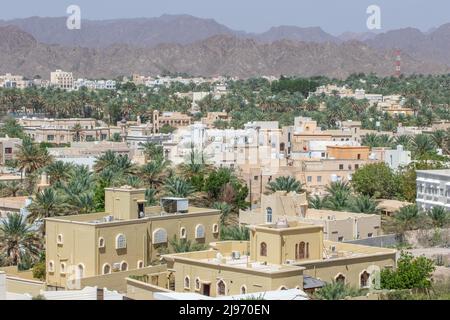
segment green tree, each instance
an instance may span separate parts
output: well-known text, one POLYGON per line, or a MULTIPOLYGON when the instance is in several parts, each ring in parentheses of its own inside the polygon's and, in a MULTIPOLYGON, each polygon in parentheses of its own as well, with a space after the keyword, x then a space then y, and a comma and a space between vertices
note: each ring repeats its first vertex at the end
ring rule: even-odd
POLYGON ((333 281, 332 283, 328 283, 321 288, 315 291, 313 297, 320 300, 339 300, 343 299, 347 297, 351 297, 360 295, 360 290, 355 289, 346 284, 342 282, 337 282, 333 281))
POLYGON ((280 176, 282 177, 277 177, 275 180, 268 183, 267 188, 270 192, 282 191, 289 192, 295 192, 299 193, 303 191, 301 182, 298 181, 294 178, 290 176, 280 176))
POLYGON ((185 239, 178 239, 176 235, 175 234, 171 240, 170 239, 170 244, 174 252, 177 253, 189 252, 206 250, 207 246, 205 244, 199 243, 193 243, 189 240, 185 239))
POLYGON ((397 262, 397 267, 395 270, 389 269, 383 269, 381 272, 381 277, 380 281, 382 289, 396 290, 407 289, 425 289, 430 288, 432 284, 431 279, 433 271, 434 273, 435 267, 433 261, 425 257, 426 256, 414 257, 411 253, 402 252, 400 257, 397 262))
POLYGON ((384 163, 376 163, 374 164, 368 164, 357 170, 352 176, 352 185, 355 191, 362 194, 376 199, 383 198, 389 199, 398 194, 398 181, 395 175, 389 167, 384 163))
POLYGON ((379 209, 377 208, 378 204, 375 200, 366 195, 361 195, 363 196, 359 196, 353 197, 350 206, 350 210, 353 212, 360 213, 375 214, 379 212, 379 209))
POLYGON ((63 215, 67 213, 68 206, 64 200, 53 188, 48 188, 36 194, 35 198, 32 202, 28 207, 29 214, 27 218, 29 222, 34 222, 35 220, 63 215))
POLYGON ((173 176, 168 178, 165 182, 164 186, 163 186, 165 193, 166 196, 176 197, 187 198, 193 195, 196 191, 194 187, 188 182, 185 180, 181 178, 176 176, 173 176))
POLYGON ((427 215, 430 219, 431 220, 434 227, 441 228, 445 227, 449 222, 450 220, 450 212, 445 209, 445 208, 440 206, 436 206, 431 209, 427 211, 427 215))
POLYGON ((248 228, 241 226, 232 226, 224 227, 226 226, 221 226, 220 235, 220 239, 223 241, 235 240, 236 241, 248 241, 250 238, 250 236, 248 228))
POLYGON ((7 263, 11 265, 17 265, 29 257, 36 258, 39 252, 39 239, 26 222, 24 217, 18 213, 8 213, 6 219, 0 220, 0 255, 3 256, 7 263))

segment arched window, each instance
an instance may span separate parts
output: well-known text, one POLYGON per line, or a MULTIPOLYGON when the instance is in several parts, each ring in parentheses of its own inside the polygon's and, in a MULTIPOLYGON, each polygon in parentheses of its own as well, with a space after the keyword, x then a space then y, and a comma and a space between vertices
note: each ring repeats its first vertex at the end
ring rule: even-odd
POLYGON ((50 262, 49 260, 48 267, 48 271, 50 272, 54 272, 54 262, 52 259, 50 262))
POLYGON ((125 235, 121 234, 120 234, 116 236, 116 249, 125 249, 127 246, 126 239, 125 235))
POLYGON ((369 280, 370 274, 366 271, 364 271, 360 276, 360 286, 361 288, 365 288, 369 287, 369 280))
POLYGON ((205 237, 205 229, 203 225, 201 224, 200 224, 196 226, 195 231, 195 238, 197 239, 201 239, 205 237))
POLYGON ((245 285, 242 285, 240 289, 240 293, 242 294, 246 294, 247 293, 247 289, 245 285))
POLYGON ((221 295, 222 296, 226 294, 226 285, 224 281, 223 280, 219 280, 217 283, 217 295, 221 295))
POLYGON ((100 237, 98 240, 98 247, 100 248, 104 248, 105 246, 105 241, 103 237, 100 237))
POLYGON ((155 230, 153 234, 153 244, 167 243, 167 233, 165 229, 161 228, 156 230, 155 230))
POLYGON ((263 241, 260 245, 260 256, 267 256, 267 244, 264 242, 263 241))
POLYGON ((189 276, 186 276, 184 279, 184 288, 186 289, 190 289, 190 280, 189 276))
POLYGON ((281 286, 280 287, 278 290, 287 290, 287 287, 283 285, 281 286))
POLYGON ((300 242, 299 246, 298 259, 304 259, 305 257, 305 242, 300 242))
POLYGON ((337 283, 341 283, 345 284, 346 277, 342 274, 338 274, 335 278, 335 280, 337 283))
POLYGON ((266 210, 266 222, 268 223, 272 223, 272 208, 268 207, 266 210))
POLYGON ((140 259, 137 263, 137 268, 139 269, 144 267, 144 262, 141 260, 140 259))
POLYGON ((298 249, 298 246, 300 245, 296 244, 295 247, 295 259, 298 260, 299 258, 298 251, 299 253, 298 249))
POLYGON ((121 264, 120 270, 123 271, 127 271, 128 269, 128 265, 126 261, 122 261, 121 264))
POLYGON ((215 234, 219 232, 219 228, 218 224, 213 224, 212 230, 214 234, 215 234))
POLYGON ((181 239, 185 239, 186 237, 186 229, 187 228, 184 227, 180 228, 180 237, 181 239))
POLYGON ((85 269, 85 268, 84 264, 80 263, 79 265, 78 263, 77 270, 77 275, 79 279, 80 277, 80 279, 84 277, 85 269))
POLYGON ((57 244, 63 244, 63 235, 62 234, 58 234, 57 237, 57 244))
POLYGON ((60 272, 61 274, 65 274, 66 272, 66 263, 64 262, 63 261, 60 265, 60 272))
POLYGON ((196 290, 200 290, 201 285, 200 280, 198 277, 195 279, 195 288, 196 290))
POLYGON ((309 242, 307 242, 306 245, 306 257, 308 260, 309 256, 309 242))
POLYGON ((106 262, 103 266, 103 271, 102 271, 104 275, 106 274, 110 274, 111 272, 111 266, 107 263, 106 262))

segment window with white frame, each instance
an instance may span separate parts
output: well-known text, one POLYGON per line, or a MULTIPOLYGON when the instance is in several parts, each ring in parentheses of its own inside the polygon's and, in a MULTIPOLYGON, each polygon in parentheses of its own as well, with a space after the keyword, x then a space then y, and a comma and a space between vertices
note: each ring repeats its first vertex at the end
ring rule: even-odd
POLYGON ((195 231, 195 237, 196 239, 200 239, 205 237, 205 229, 203 225, 200 224, 196 226, 195 231))
POLYGON ((102 237, 101 236, 98 240, 98 247, 100 248, 104 248, 105 246, 105 239, 102 237))
POLYGON ((186 229, 187 228, 184 227, 180 228, 180 237, 181 239, 185 239, 187 234, 186 229))
POLYGON ((190 289, 190 280, 189 276, 186 276, 184 279, 184 288, 186 289, 190 289))
POLYGON ((213 224, 213 226, 212 230, 214 234, 218 233, 219 231, 219 225, 217 224, 213 224))
POLYGON ((200 290, 201 285, 200 280, 198 277, 195 279, 195 288, 196 290, 200 290))
POLYGON ((155 230, 153 234, 153 244, 156 244, 167 243, 167 232, 165 229, 161 228, 156 230, 155 230))
POLYGON ((63 261, 60 265, 60 272, 61 274, 65 274, 67 269, 66 267, 66 263, 64 262, 63 261))
POLYGON ((58 234, 57 237, 57 244, 63 244, 63 235, 62 234, 58 234))
POLYGON ((54 262, 52 259, 50 262, 49 260, 48 267, 48 271, 50 272, 54 272, 54 262))
POLYGON ((224 296, 226 293, 226 285, 224 281, 223 280, 219 280, 217 283, 217 295, 222 296, 224 296))
POLYGON ((272 208, 268 207, 266 210, 266 222, 268 223, 272 223, 272 208))
POLYGON ((144 262, 141 260, 140 259, 137 263, 137 268, 140 269, 144 267, 144 262))
POLYGON ((246 294, 247 293, 247 289, 245 285, 242 285, 240 289, 240 294, 246 294))
POLYGON ((116 236, 116 249, 125 249, 127 247, 126 238, 124 234, 120 234, 116 236))
POLYGON ((128 269, 128 265, 126 261, 122 261, 121 263, 120 270, 123 271, 127 271, 128 269))
POLYGON ((107 263, 106 262, 103 266, 103 271, 101 272, 105 275, 106 274, 110 274, 111 272, 111 266, 107 263))

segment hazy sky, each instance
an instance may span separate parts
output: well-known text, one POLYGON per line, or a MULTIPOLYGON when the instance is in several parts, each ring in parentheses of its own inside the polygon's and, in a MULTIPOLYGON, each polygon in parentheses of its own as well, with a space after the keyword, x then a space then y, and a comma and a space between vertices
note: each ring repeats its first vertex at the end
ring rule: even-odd
POLYGON ((165 13, 172 14, 188 14, 204 18, 211 18, 234 29, 255 32, 265 31, 272 26, 284 25, 309 26, 320 26, 326 31, 333 34, 337 34, 347 31, 355 31, 360 32, 367 31, 366 22, 368 16, 366 12, 367 7, 374 4, 381 7, 381 15, 382 31, 409 26, 416 27, 424 31, 442 24, 450 22, 450 0, 293 0, 128 0, 124 1, 108 0, 0 0, 0 19, 22 18, 32 16, 65 16, 67 6, 71 4, 80 5, 82 18, 89 19, 100 19, 146 17, 156 17, 165 13))

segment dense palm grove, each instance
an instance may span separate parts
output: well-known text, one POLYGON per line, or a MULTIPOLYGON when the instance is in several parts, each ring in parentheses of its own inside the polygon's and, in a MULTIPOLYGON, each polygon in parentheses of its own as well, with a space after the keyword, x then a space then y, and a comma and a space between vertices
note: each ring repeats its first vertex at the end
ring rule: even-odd
MULTIPOLYGON (((61 215, 80 214, 104 211, 104 188, 125 185, 146 189, 147 205, 157 205, 161 196, 186 197, 195 206, 215 208, 221 211, 221 239, 247 240, 249 236, 247 229, 238 226, 238 210, 248 208, 247 198, 248 188, 233 170, 214 167, 206 163, 202 153, 193 148, 183 164, 174 166, 164 158, 162 147, 149 143, 143 145, 147 162, 141 166, 136 165, 127 157, 108 152, 97 159, 93 173, 83 166, 66 164, 52 159, 45 144, 36 144, 27 137, 14 119, 6 118, 1 134, 24 139, 16 160, 8 163, 10 167, 23 172, 22 183, 12 182, 0 185, 1 196, 29 195, 34 197, 26 221, 18 214, 11 214, 0 222, 0 265, 17 265, 24 270, 35 265, 36 270, 42 270, 43 260, 43 218, 61 215), (51 187, 40 191, 37 185, 40 176, 44 171, 50 176, 51 187)), ((218 128, 230 127, 239 128, 249 121, 262 120, 278 120, 282 126, 292 124, 296 116, 311 116, 323 128, 335 128, 341 120, 361 120, 364 129, 375 129, 374 119, 381 121, 381 130, 394 131, 400 122, 404 125, 425 126, 439 119, 450 120, 450 76, 412 76, 404 78, 379 78, 373 75, 353 75, 344 81, 320 77, 305 79, 282 79, 271 83, 262 78, 227 82, 229 93, 218 100, 209 95, 199 103, 200 113, 193 115, 197 119, 209 111, 228 111, 232 118, 231 123, 215 123, 218 128), (345 84, 354 89, 362 88, 371 93, 398 94, 406 96, 406 106, 414 109, 415 116, 393 118, 369 106, 368 101, 334 96, 320 96, 306 99, 308 92, 313 91, 319 86, 330 83, 345 84), (321 104, 325 104, 325 109, 318 111, 321 104)), ((204 91, 212 90, 212 84, 186 85, 177 82, 169 87, 149 88, 126 83, 113 90, 63 92, 57 89, 0 89, 0 112, 15 115, 33 115, 40 114, 52 117, 91 117, 114 124, 123 118, 133 120, 140 116, 144 122, 150 118, 153 110, 189 112, 191 99, 176 97, 175 92, 204 91)), ((326 198, 310 197, 310 207, 365 213, 378 213, 378 199, 385 198, 415 201, 415 169, 443 168, 450 149, 450 132, 436 131, 433 135, 401 136, 394 139, 383 135, 367 135, 362 144, 373 147, 403 145, 412 152, 416 162, 396 174, 384 165, 370 165, 356 171, 352 183, 333 183, 328 186, 326 198), (436 148, 443 149, 443 156, 437 153, 436 148)), ((411 230, 425 223, 437 227, 443 227, 449 224, 449 213, 436 209, 429 212, 420 212, 415 205, 403 208, 392 223, 397 231, 411 230)), ((266 192, 285 191, 303 192, 303 185, 291 177, 280 177, 270 183, 266 192)), ((178 252, 202 249, 194 244, 174 238, 170 242, 171 248, 178 252)))

